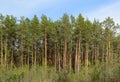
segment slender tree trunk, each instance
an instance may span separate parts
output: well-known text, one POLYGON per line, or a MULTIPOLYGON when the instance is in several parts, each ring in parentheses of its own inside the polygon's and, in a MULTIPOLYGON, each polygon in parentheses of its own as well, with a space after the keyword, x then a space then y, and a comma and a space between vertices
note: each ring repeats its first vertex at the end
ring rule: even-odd
POLYGON ((37 48, 36 47, 36 43, 34 46, 34 52, 33 50, 34 54, 34 66, 36 67, 37 58, 36 55, 37 54, 36 50, 37 48))
MULTIPOLYGON (((57 65, 56 65, 59 72, 61 71, 61 58, 62 60, 61 56, 58 43, 57 44, 57 65)), ((61 46, 60 47, 61 49, 61 46)))
POLYGON ((81 47, 80 38, 78 41, 78 58, 77 56, 78 60, 78 66, 77 70, 79 73, 81 61, 81 52, 80 45, 81 47))
POLYGON ((58 52, 58 70, 60 73, 61 69, 61 59, 59 51, 58 52))
POLYGON ((70 43, 70 47, 69 60, 69 69, 71 72, 72 68, 72 39, 70 43))
POLYGON ((20 44, 20 50, 21 62, 21 67, 23 67, 23 44, 21 39, 20 44))
POLYGON ((66 38, 64 42, 64 46, 63 59, 63 69, 66 70, 66 57, 67 49, 67 45, 66 38))
POLYGON ((57 57, 57 42, 55 45, 55 49, 54 47, 55 51, 54 60, 54 64, 55 70, 56 72, 57 63, 57 59, 56 61, 57 57))
POLYGON ((84 52, 82 47, 81 54, 81 64, 84 64, 84 52))
POLYGON ((87 41, 86 43, 86 47, 85 58, 85 67, 88 67, 88 51, 89 49, 87 41))
POLYGON ((99 47, 97 46, 96 58, 96 66, 99 62, 99 47))
POLYGON ((94 64, 95 56, 95 48, 93 43, 92 48, 92 64, 94 64))
POLYGON ((45 49, 44 48, 45 60, 45 64, 43 65, 47 66, 47 41, 46 30, 45 31, 45 35, 44 39, 45 39, 44 47, 45 49))
POLYGON ((32 46, 32 54, 31 52, 32 56, 32 60, 31 58, 32 62, 32 68, 34 64, 34 55, 33 51, 34 53, 33 47, 33 43, 32 46))
POLYGON ((14 62, 13 55, 13 49, 11 49, 11 70, 13 67, 13 60, 14 62))
POLYGON ((102 62, 105 62, 105 54, 106 54, 105 50, 105 46, 106 45, 102 44, 102 62))
POLYGON ((107 60, 109 48, 108 50, 108 43, 106 41, 106 49, 105 53, 106 51, 105 56, 105 63, 107 60))
POLYGON ((77 72, 78 62, 78 40, 76 41, 76 45, 75 58, 75 72, 77 72))
POLYGON ((29 46, 27 51, 28 51, 27 61, 28 67, 30 67, 29 64, 29 54, 30 56, 29 51, 29 46))
POLYGON ((44 60, 45 62, 44 54, 45 56, 45 45, 44 47, 45 42, 44 44, 45 41, 43 39, 42 48, 41 46, 42 50, 42 53, 41 51, 42 55, 41 58, 43 67, 45 64, 44 60))
POLYGON ((1 68, 3 65, 3 46, 2 35, 2 29, 1 31, 1 68))
POLYGON ((80 40, 79 38, 76 42, 76 49, 75 62, 75 72, 79 72, 80 68, 81 60, 81 53, 80 44, 80 40))
POLYGON ((95 42, 94 49, 94 63, 96 66, 97 60, 97 46, 95 42))
POLYGON ((111 47, 110 43, 111 45, 110 38, 110 34, 109 36, 108 47, 108 58, 110 58, 111 54, 110 55, 111 51, 111 47))
POLYGON ((7 62, 7 37, 6 35, 5 46, 5 63, 4 64, 6 68, 7 62))
POLYGON ((19 42, 20 40, 20 45, 19 43, 20 47, 19 50, 20 62, 20 66, 23 67, 23 47, 22 38, 21 36, 19 42))

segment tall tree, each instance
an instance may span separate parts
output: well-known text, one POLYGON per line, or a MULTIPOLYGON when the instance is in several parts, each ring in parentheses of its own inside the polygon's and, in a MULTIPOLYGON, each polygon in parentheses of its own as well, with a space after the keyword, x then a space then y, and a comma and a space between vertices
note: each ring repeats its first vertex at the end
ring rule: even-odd
POLYGON ((79 13, 78 19, 77 17, 75 28, 75 33, 74 31, 75 35, 75 37, 76 43, 75 41, 76 45, 75 43, 76 48, 74 49, 76 49, 75 54, 75 71, 78 72, 79 72, 81 63, 81 41, 82 35, 81 37, 82 28, 84 28, 84 22, 85 24, 83 16, 80 14, 79 13))
MULTIPOLYGON (((9 49, 10 50, 9 54, 12 54, 8 56, 11 58, 10 59, 11 65, 12 68, 14 64, 15 50, 15 46, 16 47, 15 43, 16 33, 16 27, 15 29, 16 25, 16 17, 7 15, 5 18, 5 21, 4 19, 3 23, 5 26, 5 30, 6 34, 5 37, 6 39, 5 43, 6 41, 5 46, 6 44, 5 51, 6 49, 5 53, 6 57, 5 55, 5 58, 7 58, 8 54, 6 53, 8 53, 7 50, 9 49), (8 44, 9 47, 7 47, 8 44), (8 41, 10 42, 7 42, 8 41)), ((5 60, 6 60, 6 59, 5 59, 5 60)))
POLYGON ((39 33, 40 29, 39 26, 40 28, 39 21, 39 20, 37 16, 35 15, 33 19, 31 21, 31 27, 32 41, 32 53, 33 51, 32 58, 32 65, 35 65, 36 67, 37 57, 37 42, 39 38, 39 33))
POLYGON ((85 61, 85 67, 87 68, 89 64, 89 59, 88 61, 89 57, 89 53, 90 49, 89 51, 90 43, 89 45, 91 38, 91 32, 92 22, 91 24, 90 20, 86 19, 85 24, 85 26, 82 31, 83 31, 83 35, 82 33, 84 41, 85 51, 84 56, 85 54, 84 59, 85 57, 84 63, 85 61))
POLYGON ((43 47, 44 45, 43 50, 43 56, 42 60, 44 61, 42 61, 44 66, 47 66, 47 49, 48 51, 47 44, 47 35, 49 30, 48 29, 50 25, 50 22, 45 15, 42 15, 41 20, 41 31, 43 34, 42 33, 43 39, 43 47))
MULTIPOLYGON (((99 56, 102 57, 102 55, 100 55, 100 51, 98 50, 102 49, 101 47, 103 46, 100 44, 104 44, 102 42, 102 27, 100 22, 96 20, 94 20, 92 28, 92 41, 91 39, 92 45, 91 44, 92 49, 91 47, 92 51, 92 62, 93 64, 97 64, 99 57, 99 56)), ((102 51, 104 50, 100 50, 102 51)), ((101 54, 102 54, 102 53, 101 52, 101 54)))
POLYGON ((65 13, 61 19, 61 23, 62 25, 61 26, 62 30, 61 31, 63 35, 62 34, 63 40, 64 44, 63 42, 64 46, 63 44, 63 69, 66 70, 67 66, 68 68, 67 63, 68 59, 66 58, 68 57, 67 52, 68 48, 67 50, 67 44, 70 39, 71 27, 69 18, 70 17, 66 14, 65 13))
POLYGON ((4 29, 3 20, 4 22, 4 17, 1 13, 0 16, 0 55, 1 59, 0 57, 1 61, 1 67, 3 67, 3 36, 4 32, 3 27, 4 29))
POLYGON ((106 18, 103 22, 103 26, 105 29, 105 34, 104 32, 105 38, 104 36, 105 40, 105 61, 107 61, 107 57, 108 59, 111 54, 111 42, 113 35, 113 31, 116 27, 115 28, 115 24, 113 20, 114 19, 112 19, 110 17, 106 18))

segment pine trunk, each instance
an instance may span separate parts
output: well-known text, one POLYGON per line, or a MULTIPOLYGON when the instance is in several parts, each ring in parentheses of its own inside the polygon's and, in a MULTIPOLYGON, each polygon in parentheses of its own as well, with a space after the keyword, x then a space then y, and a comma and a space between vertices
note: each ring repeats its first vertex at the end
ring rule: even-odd
POLYGON ((47 40, 46 31, 45 29, 45 33, 44 36, 45 34, 44 40, 45 38, 44 48, 45 60, 44 64, 45 63, 44 65, 47 66, 47 40))
POLYGON ((76 41, 76 45, 75 58, 75 72, 77 72, 78 62, 78 40, 76 41))
POLYGON ((58 70, 60 73, 61 69, 61 57, 59 51, 58 53, 58 70))
POLYGON ((57 63, 57 59, 56 61, 57 57, 57 44, 55 44, 55 50, 54 48, 55 52, 54 59, 54 64, 55 70, 56 72, 57 63))
POLYGON ((27 56, 28 54, 27 59, 27 63, 28 67, 30 67, 29 64, 29 54, 30 56, 29 51, 29 46, 27 52, 28 52, 27 56))
POLYGON ((11 70, 13 67, 13 60, 14 62, 13 55, 13 49, 11 49, 11 70))
POLYGON ((34 56, 33 49, 33 45, 32 43, 32 48, 31 57, 32 55, 31 60, 31 65, 33 68, 34 62, 34 56))
POLYGON ((21 61, 21 67, 23 67, 23 45, 21 40, 20 45, 20 49, 21 61))
POLYGON ((7 37, 6 35, 5 46, 5 63, 4 64, 6 68, 7 62, 7 37))
POLYGON ((34 66, 36 67, 37 58, 36 55, 37 54, 36 50, 37 48, 36 47, 36 43, 34 46, 34 66))
POLYGON ((67 49, 67 45, 66 38, 64 42, 64 46, 63 59, 63 69, 66 70, 66 55, 67 49))
POLYGON ((85 66, 87 69, 88 65, 88 49, 89 51, 88 47, 89 49, 88 44, 86 41, 86 45, 84 46, 86 46, 85 57, 85 66))
POLYGON ((70 43, 70 47, 69 60, 69 69, 71 72, 72 68, 72 40, 70 43))
POLYGON ((80 43, 80 39, 78 39, 76 43, 76 49, 75 62, 75 72, 79 72, 80 68, 81 60, 81 54, 80 43))
POLYGON ((79 73, 81 61, 81 52, 80 45, 81 47, 80 38, 78 41, 78 66, 77 70, 79 73))
POLYGON ((92 64, 94 64, 95 58, 95 48, 93 43, 92 48, 92 64))
POLYGON ((1 68, 3 65, 3 46, 2 35, 2 31, 1 33, 1 68))

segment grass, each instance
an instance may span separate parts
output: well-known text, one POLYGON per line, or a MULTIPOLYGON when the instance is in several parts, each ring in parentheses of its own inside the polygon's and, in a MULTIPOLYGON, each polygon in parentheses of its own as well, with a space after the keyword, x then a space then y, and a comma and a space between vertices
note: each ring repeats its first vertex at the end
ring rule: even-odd
POLYGON ((76 73, 72 72, 66 72, 60 71, 62 72, 57 72, 51 67, 47 67, 45 70, 45 68, 40 66, 34 67, 30 69, 26 66, 22 68, 5 69, 0 68, 0 82, 120 82, 120 64, 118 63, 114 63, 113 65, 113 62, 108 64, 102 63, 95 66, 96 65, 90 65, 87 70, 83 67, 80 68, 80 72, 76 73))

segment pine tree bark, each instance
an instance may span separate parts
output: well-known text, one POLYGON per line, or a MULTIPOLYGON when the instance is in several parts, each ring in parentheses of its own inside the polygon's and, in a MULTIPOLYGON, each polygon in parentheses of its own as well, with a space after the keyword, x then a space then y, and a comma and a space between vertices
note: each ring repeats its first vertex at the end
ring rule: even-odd
POLYGON ((34 58, 33 47, 33 43, 32 45, 32 54, 31 52, 32 56, 32 59, 31 57, 32 63, 31 61, 32 64, 32 68, 34 65, 34 58))
POLYGON ((45 28, 44 40, 45 38, 44 42, 45 40, 44 45, 44 52, 45 58, 44 61, 45 59, 44 63, 46 64, 43 65, 47 66, 47 39, 46 30, 45 28))
POLYGON ((66 70, 66 60, 67 48, 67 42, 65 38, 64 42, 64 46, 63 59, 63 69, 66 70))
POLYGON ((6 68, 7 62, 7 36, 6 34, 5 46, 5 59, 4 59, 5 61, 4 64, 6 68))
POLYGON ((54 64, 55 72, 57 70, 56 66, 57 68, 57 59, 56 61, 57 57, 57 43, 55 43, 55 49, 54 47, 55 52, 54 59, 54 64))
POLYGON ((14 61, 13 57, 13 53, 14 53, 13 49, 11 49, 11 70, 13 67, 13 61, 14 61))
POLYGON ((92 64, 94 64, 95 56, 95 47, 93 43, 92 48, 92 64))
POLYGON ((45 64, 45 61, 44 63, 45 59, 44 56, 45 58, 44 54, 45 56, 45 48, 44 43, 45 45, 44 41, 45 42, 44 40, 41 41, 43 41, 42 44, 42 48, 41 46, 42 50, 42 53, 41 51, 42 55, 41 58, 42 66, 46 65, 45 64))
POLYGON ((20 44, 20 51, 21 63, 21 67, 23 67, 23 44, 21 39, 20 44))
POLYGON ((1 31, 1 68, 3 65, 3 45, 2 34, 2 29, 1 31))
POLYGON ((75 58, 75 72, 77 72, 78 62, 78 40, 76 41, 76 45, 75 58))
POLYGON ((34 56, 35 54, 34 59, 34 65, 36 68, 37 62, 37 48, 35 43, 35 49, 34 53, 35 51, 34 56))
POLYGON ((72 69, 72 39, 70 42, 70 47, 69 60, 69 71, 73 70, 72 69))
POLYGON ((76 42, 76 49, 75 62, 75 72, 79 72, 80 68, 81 60, 81 50, 80 45, 81 47, 80 42, 80 37, 76 42))
POLYGON ((77 70, 79 73, 81 61, 81 47, 80 49, 81 46, 80 39, 79 37, 78 44, 78 66, 77 70))
POLYGON ((88 65, 88 51, 89 49, 87 41, 85 45, 86 46, 85 49, 86 47, 85 56, 85 66, 87 69, 88 65))
POLYGON ((36 58, 36 45, 37 44, 33 43, 33 64, 36 68, 36 63, 37 59, 36 58))
POLYGON ((60 73, 61 69, 61 56, 58 50, 58 70, 60 73))
POLYGON ((28 46, 27 53, 28 51, 27 56, 28 54, 27 58, 27 62, 28 68, 30 67, 29 64, 29 54, 30 56, 29 52, 29 48, 28 46))

